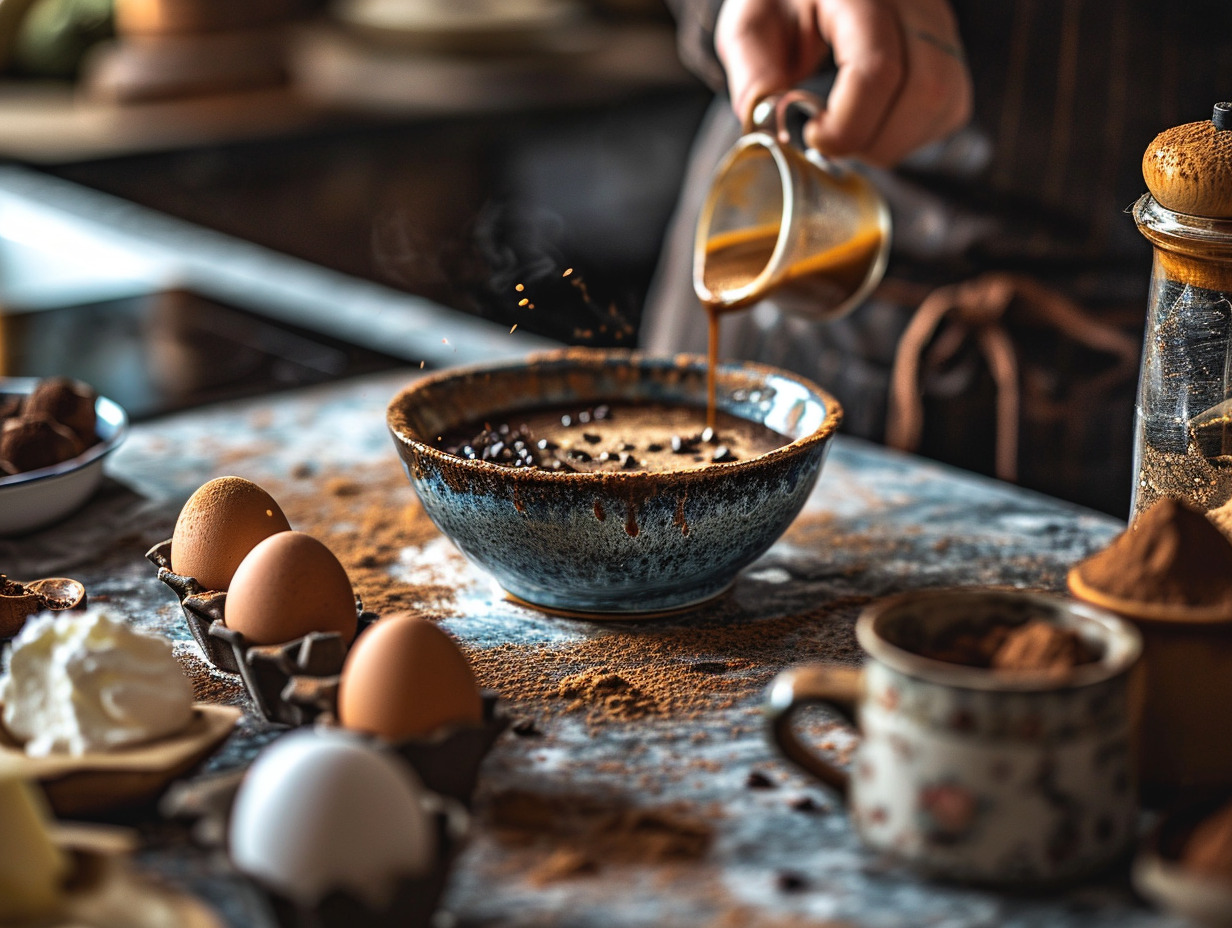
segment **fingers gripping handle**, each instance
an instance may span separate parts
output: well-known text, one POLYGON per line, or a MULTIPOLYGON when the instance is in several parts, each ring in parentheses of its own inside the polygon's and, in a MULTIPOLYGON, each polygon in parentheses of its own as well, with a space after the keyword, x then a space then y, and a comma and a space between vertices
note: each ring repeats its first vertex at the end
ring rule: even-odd
POLYGON ((780 751, 793 763, 845 795, 849 784, 849 774, 805 745, 796 734, 793 725, 795 713, 808 705, 822 705, 834 710, 854 725, 852 713, 861 691, 862 673, 859 669, 837 665, 811 664, 791 668, 780 673, 770 685, 765 709, 769 725, 769 734, 780 751))

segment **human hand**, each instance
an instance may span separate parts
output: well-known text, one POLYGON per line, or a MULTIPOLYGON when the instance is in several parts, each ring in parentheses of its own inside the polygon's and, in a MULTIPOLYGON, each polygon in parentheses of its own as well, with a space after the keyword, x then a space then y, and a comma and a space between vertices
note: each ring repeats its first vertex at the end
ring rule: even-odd
POLYGON ((831 56, 838 70, 824 111, 809 120, 804 129, 805 143, 828 155, 853 155, 878 166, 891 166, 924 145, 945 137, 970 120, 972 89, 957 26, 947 0, 724 0, 715 27, 715 50, 726 71, 733 109, 746 124, 755 104, 767 95, 792 89, 831 56))

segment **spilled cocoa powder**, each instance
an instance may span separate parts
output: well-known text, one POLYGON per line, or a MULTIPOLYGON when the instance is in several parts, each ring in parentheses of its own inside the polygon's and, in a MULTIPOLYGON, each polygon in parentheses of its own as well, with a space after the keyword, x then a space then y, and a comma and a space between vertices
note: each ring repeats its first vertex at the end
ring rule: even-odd
POLYGON ((276 499, 294 528, 319 538, 339 558, 365 608, 380 616, 409 610, 428 618, 452 616, 453 588, 447 584, 407 583, 390 574, 405 548, 422 545, 440 536, 399 467, 388 465, 349 468, 345 475, 327 473, 315 474, 309 469, 296 470, 291 481, 281 484, 266 480, 264 486, 276 499))
POLYGON ((626 801, 579 794, 543 795, 512 789, 492 796, 487 803, 488 823, 498 841, 526 850, 539 851, 542 855, 529 872, 530 883, 540 886, 574 877, 593 874, 608 866, 628 864, 660 864, 698 860, 706 854, 713 840, 713 828, 693 811, 677 804, 656 808, 632 807, 626 801))
POLYGON ((1232 609, 1232 545, 1212 522, 1187 503, 1164 497, 1142 513, 1128 529, 1117 537, 1103 550, 1086 559, 1077 566, 1077 573, 1089 587, 1101 593, 1132 602, 1232 609))
POLYGON ((183 644, 173 647, 174 655, 192 686, 194 700, 224 705, 243 706, 250 700, 238 676, 218 670, 207 661, 200 657, 193 646, 183 644))
POLYGON ((602 632, 584 640, 561 645, 502 645, 492 648, 473 648, 461 643, 482 686, 497 689, 506 702, 547 715, 580 711, 591 724, 661 716, 681 720, 694 719, 717 709, 729 708, 758 693, 786 665, 811 658, 856 663, 862 654, 854 638, 854 617, 868 597, 854 596, 835 600, 806 613, 759 621, 740 621, 731 605, 719 602, 705 619, 688 626, 602 632))
MULTIPOLYGON (((498 691, 503 703, 542 719, 561 713, 583 714, 590 724, 657 717, 696 718, 707 712, 730 707, 757 695, 776 672, 791 663, 811 659, 857 663, 863 655, 854 639, 854 619, 869 597, 851 596, 833 599, 805 612, 753 622, 732 600, 721 599, 670 626, 650 625, 601 631, 585 639, 563 644, 478 647, 459 642, 472 664, 480 686, 498 691)), ((380 615, 409 610, 432 621, 455 616, 454 590, 446 577, 439 583, 406 583, 391 573, 406 551, 441 537, 398 466, 374 465, 338 473, 296 469, 290 480, 264 482, 295 528, 318 537, 339 557, 366 608, 380 615)))

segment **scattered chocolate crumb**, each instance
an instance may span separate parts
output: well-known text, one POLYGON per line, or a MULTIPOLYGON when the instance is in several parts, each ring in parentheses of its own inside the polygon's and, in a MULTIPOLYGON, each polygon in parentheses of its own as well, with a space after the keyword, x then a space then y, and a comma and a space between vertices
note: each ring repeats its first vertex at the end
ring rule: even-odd
POLYGON ((513 724, 511 728, 514 734, 523 737, 538 737, 542 736, 542 732, 537 726, 534 720, 530 719, 522 719, 513 724))
POLYGON ((745 783, 746 788, 763 790, 776 788, 776 784, 765 774, 760 771, 754 770, 749 773, 746 778, 745 783))
POLYGON ((789 803, 789 807, 794 811, 796 811, 809 814, 822 811, 822 807, 810 796, 802 796, 794 799, 789 803))
POLYGON ((782 892, 791 893, 803 891, 808 887, 808 882, 806 878, 798 873, 790 871, 780 871, 776 876, 775 883, 778 890, 782 892))

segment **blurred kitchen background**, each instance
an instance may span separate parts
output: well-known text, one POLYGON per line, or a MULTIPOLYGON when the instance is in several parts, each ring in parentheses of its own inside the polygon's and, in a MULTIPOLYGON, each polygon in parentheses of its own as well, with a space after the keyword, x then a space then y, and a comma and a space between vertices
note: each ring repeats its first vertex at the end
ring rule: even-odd
POLYGON ((0 375, 71 373, 89 380, 140 418, 196 403, 406 363, 436 366, 532 350, 552 344, 631 345, 692 138, 710 94, 678 64, 672 22, 658 0, 0 0, 0 375))

